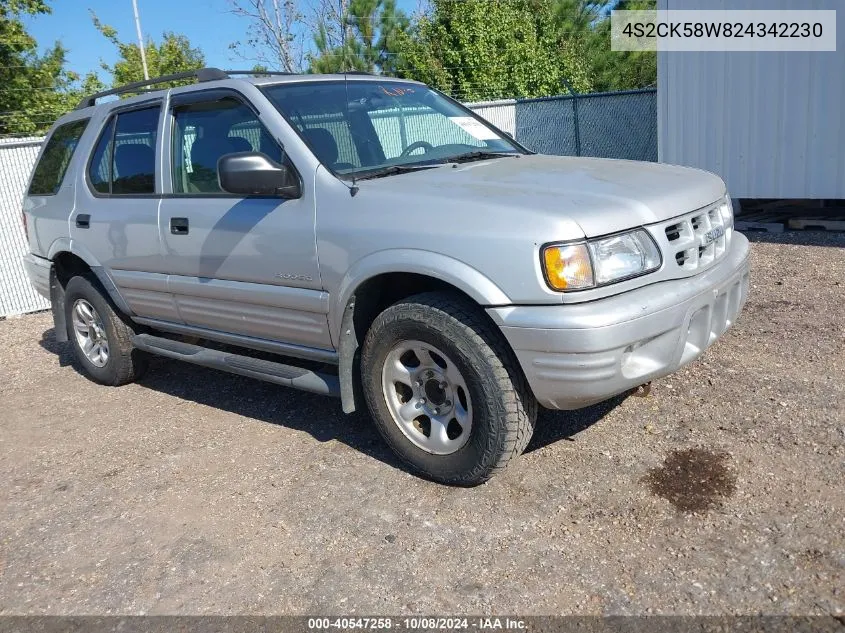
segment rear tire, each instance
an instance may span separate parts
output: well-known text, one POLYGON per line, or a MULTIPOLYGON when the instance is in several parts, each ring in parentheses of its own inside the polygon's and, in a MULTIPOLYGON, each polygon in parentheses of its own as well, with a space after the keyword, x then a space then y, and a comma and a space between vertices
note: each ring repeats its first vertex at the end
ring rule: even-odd
POLYGON ((480 484, 504 469, 512 458, 522 453, 532 436, 536 419, 537 403, 511 350, 495 327, 475 304, 457 295, 433 292, 412 296, 389 307, 376 318, 366 336, 362 350, 362 382, 369 409, 381 434, 400 458, 425 477, 446 484, 472 486, 480 484))
POLYGON ((90 378, 98 383, 111 386, 118 386, 132 382, 143 374, 147 366, 147 357, 132 345, 131 338, 133 331, 111 302, 100 289, 99 284, 93 276, 75 276, 70 279, 65 289, 65 315, 69 340, 79 363, 90 378))

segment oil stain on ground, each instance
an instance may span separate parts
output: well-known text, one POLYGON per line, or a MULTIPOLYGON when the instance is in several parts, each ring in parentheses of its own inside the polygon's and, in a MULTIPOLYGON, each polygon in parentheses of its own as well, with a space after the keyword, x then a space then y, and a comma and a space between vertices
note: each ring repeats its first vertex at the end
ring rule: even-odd
POLYGON ((680 511, 688 513, 703 512, 713 507, 719 500, 730 497, 736 489, 736 478, 727 467, 728 455, 699 448, 692 448, 684 450, 672 451, 666 458, 662 466, 651 470, 645 479, 654 494, 668 500, 680 511))

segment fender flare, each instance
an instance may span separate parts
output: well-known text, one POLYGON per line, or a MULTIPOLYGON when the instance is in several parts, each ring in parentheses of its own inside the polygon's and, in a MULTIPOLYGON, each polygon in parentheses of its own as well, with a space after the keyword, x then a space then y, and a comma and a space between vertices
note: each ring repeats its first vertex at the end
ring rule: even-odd
POLYGON ((508 305, 511 301, 504 291, 491 280, 476 269, 457 259, 435 252, 413 249, 389 249, 376 252, 361 259, 351 266, 342 280, 330 304, 329 315, 329 323, 332 340, 339 341, 342 321, 346 307, 358 287, 362 284, 379 275, 389 273, 400 273, 417 274, 435 278, 447 283, 466 294, 481 306, 508 305))
POLYGON ((341 282, 330 305, 329 318, 330 335, 335 342, 339 357, 339 377, 342 406, 345 413, 352 413, 364 399, 360 391, 360 382, 354 379, 359 370, 360 346, 353 322, 355 293, 361 285, 381 274, 398 273, 418 274, 441 280, 463 292, 481 306, 510 304, 509 298, 496 284, 477 270, 463 262, 438 253, 412 249, 391 249, 374 253, 356 262, 349 270, 341 282))
POLYGON ((51 245, 48 251, 48 257, 52 262, 57 255, 63 252, 68 252, 78 257, 87 264, 116 306, 126 316, 133 317, 134 313, 121 295, 116 285, 110 276, 92 253, 80 242, 67 237, 63 237, 55 240, 51 245))

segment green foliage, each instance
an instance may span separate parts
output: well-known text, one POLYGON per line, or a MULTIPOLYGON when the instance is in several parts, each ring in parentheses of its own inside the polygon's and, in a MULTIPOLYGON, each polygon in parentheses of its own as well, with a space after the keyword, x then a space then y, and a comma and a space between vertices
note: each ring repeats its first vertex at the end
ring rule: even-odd
POLYGON ((656 8, 656 0, 431 0, 431 8, 410 30, 399 33, 392 50, 398 53, 394 68, 398 74, 423 81, 465 101, 513 97, 545 96, 570 92, 610 91, 645 87, 656 83, 656 53, 614 52, 610 50, 610 9, 640 10, 656 8))
MULTIPOLYGON (((40 134, 47 130, 57 118, 74 107, 83 96, 103 89, 105 87, 94 72, 82 77, 66 69, 66 50, 58 42, 44 53, 39 55, 37 42, 26 30, 22 21, 23 15, 45 15, 51 13, 47 0, 0 0, 0 135, 40 134)), ((204 56, 183 36, 165 32, 160 45, 151 41, 146 44, 146 54, 151 76, 195 69, 204 66, 204 56)), ((102 65, 112 76, 113 85, 117 85, 143 79, 140 51, 136 44, 120 42, 114 29, 101 23, 94 17, 95 27, 118 48, 120 59, 112 66, 102 65)))
POLYGON ((44 0, 0 0, 0 134, 36 134, 44 131, 59 116, 74 104, 75 94, 69 90, 79 77, 65 70, 65 49, 57 43, 43 55, 39 55, 36 41, 25 29, 21 19, 24 14, 33 15, 48 14, 51 10, 44 0))
POLYGON ((408 30, 410 22, 407 16, 396 7, 395 0, 350 0, 347 11, 342 24, 345 34, 340 45, 331 46, 328 30, 329 26, 321 20, 314 38, 316 51, 310 58, 310 72, 321 73, 330 73, 354 70, 368 72, 392 73, 394 69, 394 50, 399 37, 408 30))
MULTIPOLYGON (((346 13, 338 20, 325 13, 317 22, 314 53, 309 56, 311 72, 368 71, 419 79, 463 100, 543 96, 575 91, 582 92, 638 88, 656 84, 656 53, 612 52, 610 48, 610 9, 655 9, 656 0, 431 0, 429 10, 413 22, 396 5, 396 0, 351 0, 340 2, 346 13)), ((83 94, 90 94, 106 87, 93 72, 82 78, 66 69, 66 50, 58 42, 42 54, 21 20, 24 15, 49 15, 49 0, 0 0, 0 134, 37 134, 46 130, 56 118, 74 106, 83 94)), ((148 39, 145 48, 150 77, 200 68, 205 65, 204 55, 185 36, 168 32, 157 42, 148 39)), ((110 74, 112 86, 144 79, 140 51, 135 41, 121 42, 115 29, 93 18, 96 27, 117 49, 120 58, 112 65, 102 63, 101 68, 110 74)))
POLYGON ((569 38, 578 38, 589 32, 592 26, 603 17, 615 2, 607 0, 555 0, 553 4, 554 18, 563 35, 569 38))
POLYGON ((657 59, 655 52, 615 52, 610 50, 610 10, 656 10, 656 0, 621 0, 617 2, 608 0, 555 0, 555 18, 561 35, 574 42, 583 53, 594 89, 598 92, 641 88, 655 85, 657 78, 657 59))
POLYGON ((398 34, 396 70, 400 75, 426 82, 463 101, 476 101, 507 97, 533 97, 565 93, 567 84, 577 91, 586 92, 592 88, 587 66, 578 47, 562 37, 555 21, 552 0, 432 0, 431 12, 421 17, 413 32, 398 34))
MULTIPOLYGON (((150 39, 145 44, 145 53, 150 78, 203 68, 205 64, 205 57, 200 49, 192 47, 186 36, 165 31, 159 44, 150 39)), ((92 21, 99 32, 118 49, 119 60, 112 65, 101 62, 101 67, 112 76, 112 85, 116 87, 125 84, 144 80, 143 66, 139 46, 134 42, 121 42, 116 31, 113 27, 103 24, 92 12, 92 21)))

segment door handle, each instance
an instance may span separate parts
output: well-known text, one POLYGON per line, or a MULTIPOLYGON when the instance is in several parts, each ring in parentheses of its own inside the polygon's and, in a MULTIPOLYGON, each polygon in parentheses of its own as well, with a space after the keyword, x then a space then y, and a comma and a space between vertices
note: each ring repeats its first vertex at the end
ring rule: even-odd
POLYGON ((78 214, 75 220, 75 224, 77 228, 90 228, 90 214, 78 214))
POLYGON ((189 223, 188 218, 177 218, 175 217, 170 219, 170 229, 172 234, 177 235, 187 235, 189 232, 189 223))

